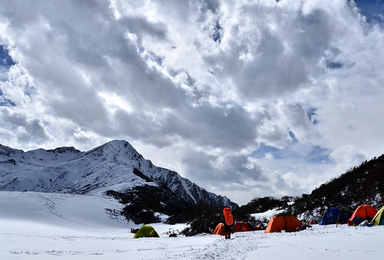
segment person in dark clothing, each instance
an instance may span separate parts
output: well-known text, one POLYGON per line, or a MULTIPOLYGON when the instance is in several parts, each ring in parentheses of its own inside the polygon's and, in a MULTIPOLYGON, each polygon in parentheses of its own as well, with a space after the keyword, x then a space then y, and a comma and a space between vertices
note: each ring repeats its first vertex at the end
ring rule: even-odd
POLYGON ((232 212, 230 208, 228 207, 227 207, 223 209, 224 220, 225 234, 225 239, 230 239, 230 236, 232 232, 234 224, 232 212))
POLYGON ((212 234, 216 227, 218 223, 218 221, 216 220, 212 221, 206 220, 205 228, 206 227, 208 231, 208 232, 212 234))

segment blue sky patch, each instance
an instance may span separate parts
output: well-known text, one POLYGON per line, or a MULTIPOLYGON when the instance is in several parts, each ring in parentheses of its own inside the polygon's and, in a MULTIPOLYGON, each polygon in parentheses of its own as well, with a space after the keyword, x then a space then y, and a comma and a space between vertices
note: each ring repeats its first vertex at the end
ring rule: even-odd
POLYGON ((263 143, 260 143, 259 148, 260 149, 255 150, 251 155, 251 157, 257 158, 261 158, 265 157, 265 154, 269 153, 275 155, 275 154, 278 155, 280 150, 280 149, 274 147, 268 146, 263 143))
POLYGON ((308 118, 310 122, 314 125, 315 125, 319 122, 314 118, 317 114, 316 113, 317 109, 316 108, 312 108, 308 110, 307 113, 308 118))
POLYGON ((216 42, 221 43, 222 36, 221 33, 223 29, 219 23, 217 22, 214 28, 214 33, 212 35, 213 40, 216 42))
MULTIPOLYGON (((6 77, 6 73, 12 65, 16 64, 15 63, 9 55, 8 51, 5 46, 0 45, 0 76, 1 80, 6 80, 7 76, 6 77)), ((0 88, 0 106, 3 106, 12 107, 16 106, 15 102, 4 97, 3 92, 0 88)))
POLYGON ((263 144, 265 143, 260 143, 259 149, 252 153, 251 157, 258 159, 264 158, 267 154, 271 154, 275 159, 279 160, 287 158, 295 158, 297 162, 318 163, 333 163, 329 158, 329 150, 322 148, 319 146, 309 146, 303 145, 297 142, 293 142, 288 146, 284 149, 280 149, 263 144))
POLYGON ((6 106, 10 107, 9 106, 13 107, 16 106, 15 102, 11 101, 11 100, 4 98, 2 90, 0 88, 0 106, 6 106))
POLYGON ((0 66, 2 66, 8 68, 15 64, 15 63, 10 56, 9 57, 8 51, 4 46, 0 45, 0 66))
POLYGON ((325 163, 330 162, 329 155, 329 151, 326 149, 322 148, 319 146, 313 146, 309 154, 308 152, 307 160, 310 162, 318 163, 319 162, 325 163))
POLYGON ((293 132, 291 131, 289 131, 289 135, 292 139, 292 142, 298 142, 298 141, 293 132))
POLYGON ((367 18, 367 22, 372 23, 370 22, 383 23, 384 21, 384 0, 354 0, 358 7, 361 11, 361 14, 365 16, 367 18))
POLYGON ((326 64, 327 68, 332 69, 338 69, 342 67, 342 64, 337 62, 326 61, 326 64))

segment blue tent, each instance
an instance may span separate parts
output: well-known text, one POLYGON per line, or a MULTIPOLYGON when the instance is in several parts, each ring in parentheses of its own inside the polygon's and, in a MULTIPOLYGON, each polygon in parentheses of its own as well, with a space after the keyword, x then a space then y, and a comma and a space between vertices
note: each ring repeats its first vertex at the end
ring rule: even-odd
POLYGON ((324 225, 342 223, 347 223, 348 219, 342 211, 334 207, 330 208, 325 212, 319 225, 324 225))

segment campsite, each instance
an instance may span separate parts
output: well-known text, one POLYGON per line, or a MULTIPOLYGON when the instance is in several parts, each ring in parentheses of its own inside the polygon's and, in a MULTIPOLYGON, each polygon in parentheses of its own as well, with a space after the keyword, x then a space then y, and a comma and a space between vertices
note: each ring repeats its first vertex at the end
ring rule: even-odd
POLYGON ((384 255, 381 243, 384 230, 383 214, 384 210, 379 192, 382 188, 384 156, 382 155, 358 166, 313 190, 311 194, 306 194, 296 197, 285 196, 280 198, 273 197, 255 198, 248 203, 233 210, 233 232, 227 240, 223 234, 223 207, 212 208, 204 202, 178 210, 174 207, 169 210, 170 215, 155 210, 163 207, 167 203, 150 204, 156 200, 154 196, 144 197, 160 190, 148 189, 146 193, 122 194, 118 197, 116 192, 108 192, 91 195, 29 191, 0 191, 0 259, 56 259, 60 257, 67 259, 238 259, 296 259, 298 254, 304 259, 359 259, 369 257, 379 257, 384 255), (122 200, 128 194, 137 201, 122 200))
MULTIPOLYGON (((266 233, 262 230, 234 232, 230 240, 225 240, 223 236, 204 233, 190 237, 181 235, 169 236, 174 233, 178 234, 187 224, 170 225, 159 223, 150 224, 158 233, 160 237, 135 238, 129 229, 139 227, 132 222, 128 224, 120 219, 108 217, 104 212, 105 208, 115 208, 122 207, 116 201, 109 199, 101 199, 94 196, 86 196, 63 194, 54 194, 27 192, 7 192, 1 191, 0 207, 8 211, 0 211, 0 259, 136 259, 289 259, 297 259, 298 254, 303 259, 355 259, 379 257, 384 255, 384 250, 381 245, 384 229, 383 225, 369 227, 365 226, 350 226, 346 224, 312 225, 312 227, 298 232, 284 232, 266 233), (9 208, 10 204, 19 206, 9 208)), ((267 217, 271 220, 278 212, 272 211, 253 215, 262 218, 267 217)), ((382 224, 383 207, 379 212, 382 224)))
POLYGON ((384 235, 384 101, 384 0, 186 0, 182 1, 142 0, 0 0, 0 260, 64 260, 209 259, 270 260, 381 259, 384 255, 382 243, 384 235))

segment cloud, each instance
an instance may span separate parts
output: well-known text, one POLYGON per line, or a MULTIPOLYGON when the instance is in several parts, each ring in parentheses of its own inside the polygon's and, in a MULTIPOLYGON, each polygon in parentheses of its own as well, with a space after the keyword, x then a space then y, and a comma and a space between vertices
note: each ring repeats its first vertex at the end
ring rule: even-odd
POLYGON ((39 120, 35 119, 31 121, 27 120, 25 116, 19 113, 11 113, 6 109, 0 110, 1 119, 3 127, 9 131, 16 132, 17 140, 21 143, 38 142, 42 142, 47 141, 48 137, 45 132, 44 128, 39 120))
POLYGON ((355 147, 350 145, 346 145, 335 150, 330 154, 330 156, 338 165, 342 164, 349 165, 358 165, 366 159, 366 156, 355 147))
POLYGON ((219 194, 232 196, 236 202, 245 203, 257 196, 270 196, 297 195, 341 174, 360 160, 372 158, 383 152, 377 144, 384 141, 381 131, 384 122, 380 113, 384 108, 382 100, 384 33, 380 21, 366 19, 353 1, 333 1, 326 5, 317 0, 254 1, 242 0, 233 2, 221 0, 191 1, 75 1, 55 2, 37 1, 29 2, 17 1, 0 1, 0 44, 6 48, 4 59, 12 62, 2 67, 0 87, 0 143, 21 149, 50 148, 67 145, 86 150, 113 139, 125 139, 156 164, 176 171, 200 185, 219 194))

